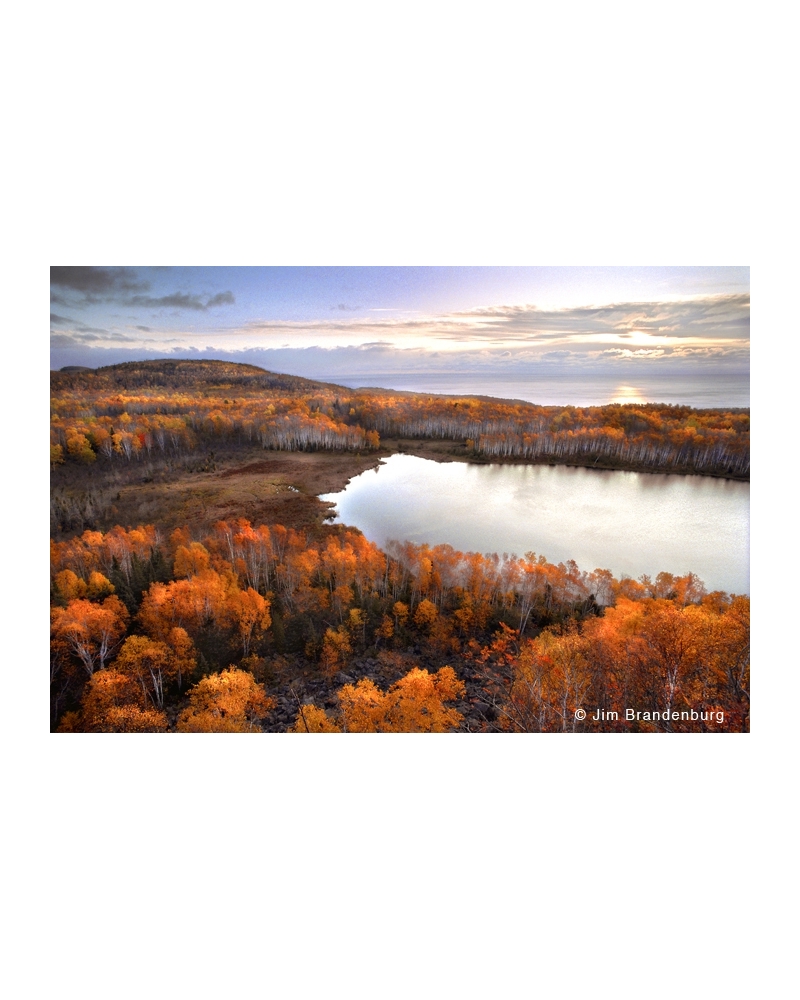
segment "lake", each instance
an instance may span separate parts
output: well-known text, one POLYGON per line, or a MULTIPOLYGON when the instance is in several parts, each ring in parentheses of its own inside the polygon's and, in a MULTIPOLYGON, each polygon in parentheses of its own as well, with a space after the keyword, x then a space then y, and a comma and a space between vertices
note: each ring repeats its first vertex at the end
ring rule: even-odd
POLYGON ((541 374, 487 371, 476 373, 438 371, 331 376, 329 380, 352 388, 377 387, 415 392, 460 395, 483 395, 528 401, 541 405, 599 406, 611 403, 659 403, 686 405, 698 408, 750 407, 750 380, 748 372, 677 373, 663 374, 641 371, 633 364, 628 372, 577 374, 541 374))
POLYGON ((678 576, 694 571, 709 589, 749 594, 749 483, 706 477, 595 470, 562 466, 475 465, 459 462, 442 463, 396 453, 376 468, 353 478, 343 492, 320 497, 336 504, 336 522, 357 526, 367 538, 381 546, 391 539, 433 544, 448 543, 458 550, 522 554, 532 551, 553 563, 574 559, 582 570, 609 569, 617 578, 666 571, 678 576))

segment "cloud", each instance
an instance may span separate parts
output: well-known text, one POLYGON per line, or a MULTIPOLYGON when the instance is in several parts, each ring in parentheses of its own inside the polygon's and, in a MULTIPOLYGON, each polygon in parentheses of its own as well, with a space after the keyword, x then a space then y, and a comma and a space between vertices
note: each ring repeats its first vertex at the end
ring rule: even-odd
POLYGON ((103 328, 93 327, 82 324, 70 319, 51 313, 50 318, 51 324, 57 326, 61 325, 71 327, 71 333, 92 334, 106 335, 107 331, 103 328))
POLYGON ((56 333, 51 334, 50 343, 51 350, 56 349, 64 349, 77 348, 83 346, 80 342, 76 340, 72 337, 65 334, 56 333))
POLYGON ((692 377, 741 376, 749 373, 749 352, 742 348, 695 347, 642 349, 613 348, 604 350, 568 349, 541 351, 529 346, 504 351, 483 345, 467 350, 434 352, 419 348, 399 348, 388 345, 364 350, 359 347, 305 347, 221 349, 210 346, 169 346, 152 340, 134 345, 126 344, 124 337, 107 339, 54 333, 51 340, 51 367, 57 368, 67 364, 85 364, 91 367, 149 358, 208 358, 253 364, 271 371, 348 384, 354 379, 373 385, 389 384, 397 376, 461 375, 465 377, 520 378, 556 375, 587 377, 617 372, 633 378, 633 371, 672 378, 692 377))
POLYGON ((91 327, 78 326, 67 332, 61 332, 51 331, 51 348, 58 347, 80 346, 90 343, 99 345, 106 342, 119 343, 138 344, 138 338, 133 338, 117 332, 91 327))
POLYGON ((652 358, 665 356, 665 351, 662 349, 640 349, 636 350, 622 349, 601 352, 604 355, 621 359, 626 358, 641 358, 648 357, 652 358))
POLYGON ((362 308, 359 306, 349 306, 341 302, 339 305, 329 307, 331 310, 335 310, 353 312, 360 310, 362 308))
POLYGON ((235 300, 232 292, 226 291, 209 297, 179 292, 159 297, 153 297, 142 295, 137 295, 127 298, 122 302, 126 306, 133 307, 186 309, 196 311, 206 311, 211 308, 227 304, 233 304, 235 300))
POLYGON ((133 269, 122 267, 70 267, 50 266, 50 285, 91 295, 102 295, 107 296, 124 292, 144 290, 149 287, 148 283, 139 278, 133 269))
POLYGON ((147 295, 152 285, 131 268, 119 267, 54 267, 50 268, 51 304, 71 306, 78 309, 99 303, 118 303, 127 307, 170 308, 204 312, 215 307, 234 304, 235 298, 230 290, 212 294, 192 294, 181 292, 160 296, 147 295), (79 298, 70 300, 69 293, 78 293, 79 298))
POLYGON ((749 338, 750 302, 748 293, 665 301, 614 303, 606 305, 544 310, 533 305, 485 307, 468 311, 430 316, 308 321, 252 320, 247 322, 242 332, 251 331, 285 338, 288 333, 319 341, 390 340, 397 345, 404 339, 443 341, 453 344, 482 343, 507 347, 517 344, 546 345, 560 342, 566 344, 630 341, 634 347, 644 346, 641 341, 655 340, 659 348, 684 340, 746 342, 749 338))
POLYGON ((453 315, 452 320, 457 323, 472 322, 476 336, 485 337, 501 333, 510 338, 546 339, 555 336, 569 337, 604 334, 627 338, 637 335, 734 339, 749 338, 750 314, 750 296, 745 294, 710 296, 671 301, 631 302, 560 309, 542 310, 533 305, 487 307, 453 315))

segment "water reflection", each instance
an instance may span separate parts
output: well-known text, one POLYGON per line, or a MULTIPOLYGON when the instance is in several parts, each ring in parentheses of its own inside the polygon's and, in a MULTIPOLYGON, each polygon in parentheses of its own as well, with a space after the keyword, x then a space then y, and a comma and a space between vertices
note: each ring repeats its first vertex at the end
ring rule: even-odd
POLYGON ((532 550, 554 563, 574 558, 582 569, 608 568, 617 576, 655 575, 663 570, 677 575, 695 571, 709 588, 741 593, 749 592, 749 484, 696 476, 656 475, 565 467, 439 463, 406 455, 393 455, 377 469, 353 478, 344 492, 322 497, 337 503, 338 521, 359 527, 368 538, 383 546, 391 538, 436 544, 448 543, 463 551, 524 553, 532 550))
POLYGON ((618 385, 615 389, 610 402, 620 404, 643 404, 647 401, 645 391, 636 387, 625 385, 618 385))

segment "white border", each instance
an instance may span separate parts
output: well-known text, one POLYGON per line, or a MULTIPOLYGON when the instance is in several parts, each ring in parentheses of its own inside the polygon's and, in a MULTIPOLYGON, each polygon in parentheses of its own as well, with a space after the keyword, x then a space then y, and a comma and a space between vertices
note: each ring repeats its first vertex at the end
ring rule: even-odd
POLYGON ((12 11, 8 167, 6 423, 13 445, 7 468, 6 752, 13 925, 9 978, 34 994, 80 982, 83 996, 198 995, 256 987, 310 996, 329 988, 360 996, 476 995, 554 986, 568 996, 613 980, 618 995, 748 991, 780 980, 781 961, 759 966, 753 907, 767 930, 774 897, 748 886, 768 883, 787 846, 780 795, 786 788, 796 653, 784 625, 793 608, 795 514, 781 434, 793 396, 794 316, 787 297, 796 282, 789 170, 791 34, 777 22, 765 48, 765 15, 739 4, 521 6, 496 4, 230 6, 223 12, 178 3, 114 9, 86 2, 12 11), (660 739, 418 739, 311 741, 60 739, 46 735, 39 673, 46 469, 40 457, 47 363, 42 308, 50 263, 751 264, 753 298, 753 445, 754 734, 748 737, 660 739), (750 827, 754 810, 774 822, 750 827))

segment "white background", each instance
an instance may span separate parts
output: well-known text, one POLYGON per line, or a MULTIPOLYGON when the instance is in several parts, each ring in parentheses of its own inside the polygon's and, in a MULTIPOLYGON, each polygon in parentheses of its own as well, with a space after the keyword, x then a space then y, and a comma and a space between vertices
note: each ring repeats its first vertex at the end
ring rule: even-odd
POLYGON ((87 3, 20 5, 3 14, 5 363, 4 763, 7 979, 9 996, 158 997, 229 995, 395 997, 542 995, 699 996, 783 994, 790 937, 779 911, 796 873, 786 797, 792 794, 797 648, 793 635, 796 522, 787 429, 796 395, 796 74, 788 5, 728 3, 625 4, 409 3, 186 4, 159 2, 128 6, 87 3), (753 299, 753 734, 739 737, 371 737, 330 740, 48 736, 47 730, 45 605, 47 489, 47 268, 57 264, 750 264, 753 299))

